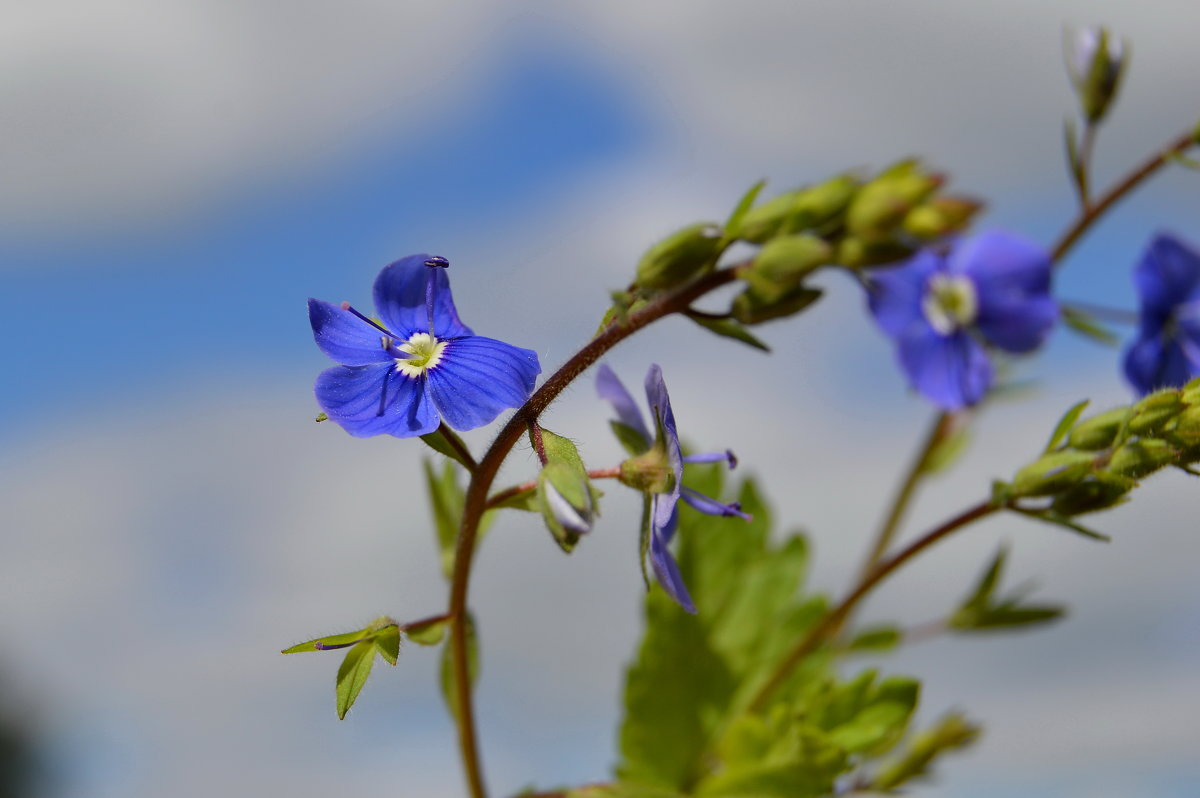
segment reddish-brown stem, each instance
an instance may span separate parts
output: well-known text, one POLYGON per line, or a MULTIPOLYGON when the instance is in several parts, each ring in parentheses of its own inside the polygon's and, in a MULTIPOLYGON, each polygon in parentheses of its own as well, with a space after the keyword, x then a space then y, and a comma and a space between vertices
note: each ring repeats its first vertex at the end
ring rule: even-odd
MULTIPOLYGON (((534 490, 537 486, 537 480, 531 480, 510 487, 491 495, 485 505, 485 509, 492 509, 517 496, 534 490)), ((605 469, 592 469, 587 472, 588 479, 604 479, 617 478, 621 475, 619 466, 605 469)))

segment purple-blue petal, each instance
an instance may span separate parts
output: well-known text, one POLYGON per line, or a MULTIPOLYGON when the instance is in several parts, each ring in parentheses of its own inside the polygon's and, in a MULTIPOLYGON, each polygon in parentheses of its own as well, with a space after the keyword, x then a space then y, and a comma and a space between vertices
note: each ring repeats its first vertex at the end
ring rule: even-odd
POLYGON ((677 483, 675 489, 670 492, 653 495, 651 513, 651 524, 653 529, 663 537, 664 541, 669 542, 674 535, 677 525, 677 504, 681 494, 681 486, 677 483))
POLYGON ((415 332, 429 332, 429 317, 426 299, 427 284, 432 273, 434 284, 434 335, 440 339, 473 335, 472 330, 461 322, 454 305, 445 268, 425 266, 430 255, 422 253, 403 258, 384 267, 376 279, 374 286, 374 300, 378 314, 388 328, 406 340, 415 332))
POLYGON ((1127 350, 1124 362, 1124 370, 1128 380, 1140 394, 1144 395, 1160 388, 1179 387, 1200 374, 1200 324, 1192 319, 1180 324, 1177 336, 1169 338, 1161 334, 1148 336, 1140 335, 1127 350))
POLYGON ((655 529, 651 532, 650 549, 650 560, 658 581, 668 595, 689 613, 696 614, 696 609, 685 584, 676 562, 667 546, 669 539, 659 534, 659 530, 655 529))
POLYGON ((529 398, 541 369, 535 352, 482 336, 469 336, 449 340, 439 362, 426 373, 432 400, 444 420, 456 430, 470 430, 492 422, 504 409, 520 407, 529 398))
POLYGON ((883 268, 872 271, 867 295, 869 308, 879 326, 889 337, 897 338, 915 323, 927 324, 922 305, 929 277, 944 267, 944 258, 931 250, 922 250, 904 264, 896 267, 883 268))
POLYGON ((426 395, 423 380, 409 378, 396 371, 389 360, 388 364, 361 366, 339 366, 325 370, 317 378, 315 392, 318 404, 331 419, 353 436, 360 437, 388 434, 398 437, 409 437, 426 434, 436 429, 440 422, 436 411, 426 395))
POLYGON ((677 482, 681 479, 683 465, 681 447, 669 395, 663 379, 661 368, 656 364, 652 364, 645 379, 645 390, 652 414, 663 430, 668 458, 677 482))
POLYGON ((612 404, 620 422, 640 434, 648 447, 652 444, 653 439, 634 400, 611 368, 606 364, 601 364, 597 372, 596 385, 598 395, 612 404))
POLYGON ((1160 327, 1167 319, 1176 305, 1200 299, 1200 255, 1170 234, 1159 234, 1152 241, 1134 270, 1134 281, 1141 300, 1143 326, 1160 327))
POLYGON ((308 302, 309 317, 315 341, 320 349, 333 360, 346 366, 358 366, 386 362, 391 363, 392 359, 385 351, 381 343, 382 333, 341 307, 330 303, 310 298, 308 302))
POLYGON ((985 303, 981 294, 981 304, 980 313, 976 320, 976 326, 989 343, 1010 353, 1028 353, 1040 347, 1052 330, 1059 316, 1058 304, 1050 294, 1032 295, 1019 298, 1015 297, 999 298, 993 295, 985 303))
POLYGON ((955 410, 975 404, 983 397, 991 383, 993 375, 992 366, 982 346, 963 331, 947 336, 941 336, 931 328, 914 325, 898 342, 898 355, 901 366, 914 388, 925 397, 945 410, 955 410))
POLYGON ((1052 265, 1048 253, 1040 246, 1019 236, 993 229, 967 239, 957 245, 948 260, 949 271, 968 276, 974 285, 978 304, 977 328, 992 345, 1013 353, 1031 352, 1042 344, 1058 319, 1058 307, 1050 292, 1052 265))
POLYGON ((740 505, 732 504, 725 504, 684 486, 681 492, 681 498, 692 507, 700 512, 710 515, 729 517, 737 517, 747 521, 752 520, 752 516, 741 511, 740 505))

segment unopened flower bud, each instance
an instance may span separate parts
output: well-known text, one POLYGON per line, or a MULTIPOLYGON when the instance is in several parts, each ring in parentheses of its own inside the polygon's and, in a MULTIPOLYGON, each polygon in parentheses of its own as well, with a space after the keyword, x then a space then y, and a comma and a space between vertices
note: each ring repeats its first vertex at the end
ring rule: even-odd
POLYGON ((1111 508, 1125 501, 1126 496, 1133 486, 1133 481, 1108 479, 1104 480, 1088 480, 1072 487, 1055 497, 1051 509, 1057 514, 1069 517, 1111 508))
POLYGON ((832 258, 832 247, 823 239, 807 234, 774 237, 766 243, 747 269, 740 272, 739 276, 752 285, 758 297, 765 300, 777 300, 790 290, 799 286, 803 279, 816 268, 830 262, 832 258))
POLYGON ((1105 449, 1112 445, 1121 427, 1134 412, 1129 408, 1119 407, 1093 416, 1075 425, 1071 430, 1067 438, 1069 446, 1075 449, 1093 451, 1105 449))
POLYGON ((878 240, 868 241, 848 235, 838 243, 835 259, 838 264, 851 268, 863 268, 893 264, 907 259, 913 255, 915 251, 912 247, 895 240, 878 240))
POLYGON ((1106 467, 1107 472, 1137 480, 1172 463, 1178 455, 1178 450, 1165 441, 1152 438, 1143 439, 1123 444, 1114 451, 1106 467))
POLYGON ((1147 395, 1133 406, 1134 415, 1129 421, 1129 429, 1133 434, 1142 435, 1160 431, 1166 423, 1182 412, 1185 406, 1178 390, 1166 389, 1147 395))
POLYGON ((1200 446, 1200 405, 1195 405, 1183 410, 1174 420, 1164 427, 1164 431, 1175 441, 1188 448, 1200 446))
POLYGON ((910 211, 903 221, 903 226, 906 232, 922 240, 936 239, 965 228, 972 218, 982 207, 981 203, 961 197, 940 196, 934 198, 910 211))
POLYGON ((1066 450, 1046 454, 1017 472, 1011 484, 1011 496, 1015 497, 1055 495, 1079 483, 1091 473, 1096 459, 1096 455, 1085 452, 1066 450))
POLYGON ((723 235, 721 226, 711 223, 698 223, 679 230, 655 244, 644 254, 637 268, 637 282, 640 287, 653 290, 661 290, 675 287, 714 265, 719 254, 723 235))
POLYGON ((737 321, 751 325, 789 316, 799 312, 817 300, 823 292, 818 289, 808 288, 802 285, 773 297, 764 297, 757 292, 753 284, 749 284, 746 289, 733 300, 731 314, 737 321))
POLYGON ((1106 28, 1098 26, 1080 29, 1067 44, 1067 67, 1070 78, 1082 105, 1085 118, 1092 124, 1102 119, 1115 97, 1126 63, 1126 46, 1122 40, 1111 35, 1106 28))
POLYGON ((743 218, 737 234, 743 240, 761 244, 778 235, 797 233, 822 226, 830 222, 844 211, 858 188, 858 182, 852 175, 844 174, 813 186, 780 195, 748 211, 743 218))
POLYGON ((562 548, 569 552, 579 540, 580 536, 590 531, 596 514, 590 485, 586 477, 564 463, 551 462, 541 470, 538 480, 538 502, 545 522, 552 535, 562 548))
POLYGON ((846 228, 852 235, 868 240, 886 237, 898 227, 913 208, 920 204, 942 184, 941 176, 923 173, 916 161, 903 161, 886 170, 861 188, 848 209, 846 216, 846 228))
POLYGON ((1200 405, 1200 377, 1196 377, 1185 384, 1180 390, 1182 400, 1189 405, 1200 405))

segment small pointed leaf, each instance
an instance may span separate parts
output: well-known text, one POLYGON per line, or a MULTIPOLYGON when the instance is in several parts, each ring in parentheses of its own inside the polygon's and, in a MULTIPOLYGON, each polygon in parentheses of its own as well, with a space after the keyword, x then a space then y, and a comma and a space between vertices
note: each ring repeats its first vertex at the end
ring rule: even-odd
POLYGON ((338 672, 336 685, 337 711, 339 719, 343 719, 357 698, 368 678, 373 664, 376 648, 371 641, 362 641, 350 648, 338 672))
POLYGON ((691 314, 685 314, 690 319, 702 327, 717 335, 739 341, 764 352, 770 352, 770 347, 748 331, 744 325, 732 318, 722 319, 717 319, 691 314))
MULTIPOLYGON (((453 718, 458 716, 458 703, 451 655, 452 643, 448 641, 443 647, 440 668, 440 683, 444 699, 453 718)), ((479 656, 478 643, 474 618, 468 614, 466 631, 467 635, 467 668, 470 685, 474 685, 477 681, 479 673, 479 656)))
POLYGON ((470 457, 468 450, 465 444, 455 432, 444 423, 433 432, 420 436, 421 440, 435 451, 461 464, 470 471, 474 470, 476 464, 470 457))
POLYGON ((755 183, 751 188, 746 191, 729 217, 725 225, 726 236, 730 241, 739 237, 741 223, 751 208, 766 184, 766 180, 764 179, 755 183))
POLYGON ((444 638, 448 623, 448 619, 442 619, 419 626, 410 626, 404 629, 404 634, 411 640, 421 645, 430 646, 438 644, 444 638))
POLYGON ((1078 420, 1083 411, 1089 404, 1091 400, 1083 400, 1072 407, 1062 416, 1055 428, 1044 450, 1045 454, 1051 452, 1065 439, 1078 420))

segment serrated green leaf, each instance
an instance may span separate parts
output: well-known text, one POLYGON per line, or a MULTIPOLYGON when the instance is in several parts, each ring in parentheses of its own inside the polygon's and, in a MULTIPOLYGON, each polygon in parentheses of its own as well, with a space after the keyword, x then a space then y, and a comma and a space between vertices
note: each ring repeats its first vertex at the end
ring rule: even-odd
POLYGON ((431 646, 440 643, 444 637, 448 626, 448 619, 443 619, 418 626, 411 626, 404 629, 404 634, 412 641, 425 646, 431 646))
POLYGON ((400 645, 400 629, 396 626, 390 626, 379 631, 371 638, 380 655, 391 665, 395 666, 398 660, 400 645))
POLYGON ((893 625, 881 625, 866 628, 856 634, 848 645, 848 650, 882 653, 892 650, 901 642, 903 636, 899 628, 893 625))
POLYGON ((700 326, 714 333, 719 336, 739 341, 764 352, 770 352, 770 347, 751 333, 743 324, 732 318, 713 318, 691 314, 684 314, 690 319, 700 326))
POLYGON ((834 794, 834 781, 848 766, 846 752, 819 729, 789 719, 787 725, 770 728, 771 746, 759 756, 728 760, 721 771, 703 780, 693 794, 707 798, 813 798, 834 794))
POLYGON ((336 683, 336 697, 338 719, 344 719, 347 713, 358 697, 369 676, 377 649, 371 641, 362 641, 350 648, 338 671, 336 683))
POLYGON ((1117 346, 1120 342, 1119 337, 1103 326, 1090 314, 1065 304, 1060 309, 1060 317, 1064 325, 1083 336, 1108 346, 1117 346))
POLYGON ((730 215, 725 225, 726 236, 731 240, 738 238, 740 234, 740 225, 766 184, 766 179, 757 182, 745 192, 730 215))
MULTIPOLYGON (((451 654, 452 645, 448 642, 442 647, 439 676, 443 697, 453 718, 458 716, 458 703, 453 670, 451 654)), ((467 615, 467 668, 470 685, 474 686, 478 679, 480 666, 478 640, 473 616, 467 615)))
POLYGON ((1070 408, 1060 419, 1053 432, 1043 452, 1048 453, 1055 449, 1067 436, 1075 425, 1084 410, 1091 400, 1083 400, 1070 408))
POLYGON ((461 464, 469 470, 474 470, 475 463, 462 454, 468 451, 466 445, 456 433, 443 423, 434 432, 420 436, 420 439, 435 451, 461 464))

